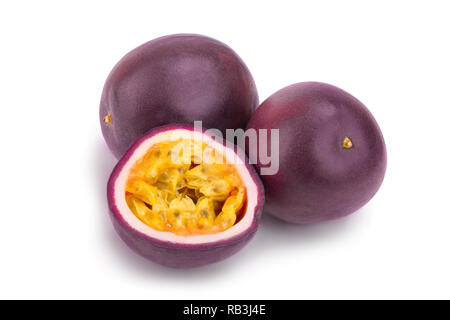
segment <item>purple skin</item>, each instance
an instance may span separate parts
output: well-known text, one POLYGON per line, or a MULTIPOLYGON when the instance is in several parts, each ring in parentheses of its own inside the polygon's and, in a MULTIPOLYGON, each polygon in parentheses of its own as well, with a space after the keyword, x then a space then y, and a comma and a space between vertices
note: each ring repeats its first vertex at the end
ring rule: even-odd
MULTIPOLYGON (((189 268, 201 266, 220 261, 234 254, 244 247, 253 237, 258 227, 258 223, 260 219, 264 202, 264 187, 258 175, 252 166, 248 164, 248 159, 244 159, 248 170, 253 180, 257 186, 258 193, 253 222, 248 229, 233 237, 206 244, 176 244, 159 240, 151 237, 136 230, 130 226, 120 214, 114 198, 114 184, 121 170, 141 143, 158 133, 178 128, 193 130, 193 127, 182 125, 170 125, 156 128, 155 128, 139 139, 132 145, 114 168, 107 185, 107 197, 110 210, 110 215, 115 229, 124 242, 133 250, 137 253, 150 260, 165 266, 176 268, 189 268)), ((253 212, 248 212, 245 214, 253 214, 253 212)))
POLYGON ((135 140, 154 127, 175 123, 192 125, 195 120, 202 120, 204 128, 216 128, 222 131, 225 137, 225 129, 244 128, 258 104, 258 95, 254 81, 248 69, 242 60, 231 48, 216 40, 201 35, 177 34, 155 39, 140 46, 123 57, 112 70, 105 83, 100 104, 100 121, 103 134, 108 146, 116 157, 120 158, 135 140))
POLYGON ((264 101, 251 118, 247 128, 262 129, 280 129, 280 166, 277 174, 261 176, 266 190, 266 199, 265 210, 276 217, 291 223, 308 224, 341 217, 354 212, 368 202, 375 194, 383 181, 387 161, 385 143, 381 132, 374 118, 366 107, 358 100, 343 90, 327 84, 314 82, 307 82, 294 84, 278 91, 264 101), (346 137, 350 138, 352 145, 342 146, 346 137))

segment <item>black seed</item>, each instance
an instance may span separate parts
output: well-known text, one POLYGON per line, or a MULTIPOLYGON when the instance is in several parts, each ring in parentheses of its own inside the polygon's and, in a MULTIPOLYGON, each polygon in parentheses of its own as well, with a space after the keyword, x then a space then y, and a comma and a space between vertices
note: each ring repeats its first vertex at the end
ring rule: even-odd
POLYGON ((199 165, 200 164, 191 163, 189 170, 194 168, 195 167, 199 165))
POLYGON ((209 214, 208 213, 206 210, 202 210, 204 211, 201 211, 201 215, 206 218, 207 218, 209 214))

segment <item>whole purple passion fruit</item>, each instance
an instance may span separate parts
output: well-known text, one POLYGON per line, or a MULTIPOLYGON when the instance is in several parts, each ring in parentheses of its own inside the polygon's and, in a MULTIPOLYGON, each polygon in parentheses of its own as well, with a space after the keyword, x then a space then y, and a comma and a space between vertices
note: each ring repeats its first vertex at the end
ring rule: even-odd
MULTIPOLYGON (((366 107, 358 100, 343 90, 328 84, 313 82, 295 84, 279 90, 262 103, 250 120, 247 128, 260 129, 279 129, 279 170, 275 175, 262 175, 266 193, 266 210, 273 215, 285 221, 301 224, 313 223, 345 216, 359 209, 373 197, 382 183, 386 168, 386 149, 382 134, 374 118, 366 107)), ((258 159, 257 168, 263 166, 258 159)))
POLYGON ((235 151, 234 147, 226 146, 202 131, 195 130, 190 126, 172 125, 155 128, 135 142, 115 167, 108 182, 107 195, 113 225, 120 236, 128 246, 141 255, 157 263, 171 267, 183 268, 199 266, 222 260, 240 250, 253 236, 257 228, 264 200, 264 189, 258 176, 248 161, 235 151))
POLYGON ((175 123, 192 124, 196 120, 202 120, 204 128, 217 128, 225 134, 225 129, 244 128, 258 104, 258 96, 254 81, 247 67, 238 55, 228 46, 214 39, 200 35, 176 34, 155 39, 140 46, 123 57, 112 70, 105 83, 100 104, 100 121, 103 134, 108 145, 116 157, 120 158, 135 140, 154 127, 175 123))

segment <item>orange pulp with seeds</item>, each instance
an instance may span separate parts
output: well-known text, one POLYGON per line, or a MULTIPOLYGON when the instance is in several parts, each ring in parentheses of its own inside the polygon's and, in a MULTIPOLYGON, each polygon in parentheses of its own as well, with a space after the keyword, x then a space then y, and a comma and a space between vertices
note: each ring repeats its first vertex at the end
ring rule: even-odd
POLYGON ((190 235, 218 233, 232 227, 245 211, 246 195, 246 189, 234 165, 226 163, 224 156, 204 143, 187 139, 180 139, 175 141, 167 141, 154 144, 147 152, 131 169, 126 185, 126 200, 130 210, 144 223, 155 230, 171 232, 180 235, 190 235))

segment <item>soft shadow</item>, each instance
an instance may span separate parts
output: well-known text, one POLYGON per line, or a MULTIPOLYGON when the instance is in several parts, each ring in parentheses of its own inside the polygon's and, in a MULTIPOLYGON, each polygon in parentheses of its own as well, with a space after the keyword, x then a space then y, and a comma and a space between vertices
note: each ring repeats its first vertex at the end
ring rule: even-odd
POLYGON ((267 212, 263 213, 259 234, 258 241, 255 247, 255 251, 262 251, 266 253, 274 250, 277 251, 281 248, 293 247, 297 250, 320 243, 330 242, 352 231, 358 225, 358 221, 364 216, 364 208, 358 211, 345 217, 325 222, 307 225, 297 225, 288 223, 278 219, 267 212))

